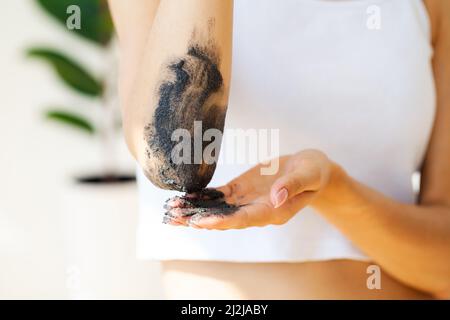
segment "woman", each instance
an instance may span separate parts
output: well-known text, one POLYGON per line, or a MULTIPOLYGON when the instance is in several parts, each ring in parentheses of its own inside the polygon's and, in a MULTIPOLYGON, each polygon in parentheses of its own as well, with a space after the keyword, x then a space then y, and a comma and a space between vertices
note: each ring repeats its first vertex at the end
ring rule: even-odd
MULTIPOLYGON (((240 0, 234 1, 214 0, 140 0, 131 7, 121 0, 110 0, 120 44, 122 65, 121 86, 125 134, 131 151, 145 172, 139 175, 142 208, 138 233, 138 253, 141 258, 161 260, 164 287, 168 298, 284 298, 289 299, 338 298, 448 298, 450 291, 450 109, 450 4, 443 0, 283 0, 240 0), (211 185, 221 185, 227 201, 240 206, 231 215, 185 215, 178 201, 169 203, 169 225, 161 225, 163 201, 173 193, 154 187, 143 174, 159 186, 180 189, 193 176, 179 171, 162 174, 160 169, 167 160, 160 154, 163 142, 153 139, 167 124, 158 129, 158 107, 164 107, 164 98, 176 91, 178 81, 187 73, 193 78, 198 77, 191 48, 212 48, 210 54, 196 54, 195 58, 206 57, 220 72, 213 95, 206 95, 209 105, 219 106, 214 113, 219 121, 227 109, 226 128, 279 129, 279 170, 273 175, 261 175, 260 166, 219 164, 211 185), (417 171, 421 172, 420 195, 415 195, 410 178, 417 171), (165 179, 172 174, 179 180, 165 179), (175 228, 170 224, 188 226, 175 228)), ((186 99, 174 97, 172 105, 186 99)))

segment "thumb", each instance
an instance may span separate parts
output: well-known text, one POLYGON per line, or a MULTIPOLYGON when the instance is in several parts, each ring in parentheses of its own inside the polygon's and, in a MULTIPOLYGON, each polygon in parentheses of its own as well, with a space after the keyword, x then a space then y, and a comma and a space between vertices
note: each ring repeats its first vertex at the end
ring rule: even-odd
POLYGON ((271 201, 274 207, 277 208, 284 204, 287 200, 292 198, 298 195, 303 192, 308 191, 314 191, 319 190, 321 177, 320 176, 320 171, 310 168, 309 167, 307 171, 306 168, 298 168, 298 169, 283 176, 277 179, 274 183, 271 188, 270 195, 271 201))

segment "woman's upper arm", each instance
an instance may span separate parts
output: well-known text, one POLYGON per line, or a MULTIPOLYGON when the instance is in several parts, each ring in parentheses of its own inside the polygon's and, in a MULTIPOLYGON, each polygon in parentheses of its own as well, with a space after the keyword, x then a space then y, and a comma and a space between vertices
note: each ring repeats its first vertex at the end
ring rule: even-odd
POLYGON ((135 0, 131 1, 117 0, 108 0, 110 9, 114 22, 117 34, 120 42, 125 42, 127 45, 134 42, 144 42, 148 32, 150 29, 160 1, 158 0, 135 0))
POLYGON ((160 1, 161 0, 135 0, 131 1, 117 0, 108 0, 110 9, 119 41, 120 57, 120 66, 119 89, 122 107, 131 93, 132 88, 135 77, 140 64, 140 61, 146 45, 146 40, 152 26, 160 1))
POLYGON ((434 50, 433 65, 437 97, 437 106, 435 122, 426 157, 422 170, 421 195, 420 200, 422 204, 431 205, 446 205, 450 206, 450 1, 442 0, 430 0, 426 2, 429 10, 433 28, 433 38, 434 50))

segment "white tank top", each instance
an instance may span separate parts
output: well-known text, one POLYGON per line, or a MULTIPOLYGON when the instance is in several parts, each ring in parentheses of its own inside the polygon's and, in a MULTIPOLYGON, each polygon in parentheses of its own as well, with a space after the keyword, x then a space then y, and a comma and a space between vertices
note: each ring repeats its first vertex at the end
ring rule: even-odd
MULTIPOLYGON (((430 26, 426 10, 421 0, 235 0, 233 65, 230 98, 225 128, 258 129, 279 129, 281 154, 293 153, 306 148, 320 149, 345 168, 352 177, 392 198, 410 204, 416 200, 410 177, 421 165, 428 142, 435 112, 435 92, 431 64, 430 26)), ((139 171, 140 215, 138 230, 138 258, 163 260, 172 259, 248 262, 308 261, 344 258, 366 260, 366 256, 337 229, 311 208, 303 209, 285 225, 225 231, 211 231, 162 225, 164 201, 175 193, 155 188, 139 171)), ((219 164, 210 186, 220 186, 250 168, 252 164, 240 165, 219 164)))

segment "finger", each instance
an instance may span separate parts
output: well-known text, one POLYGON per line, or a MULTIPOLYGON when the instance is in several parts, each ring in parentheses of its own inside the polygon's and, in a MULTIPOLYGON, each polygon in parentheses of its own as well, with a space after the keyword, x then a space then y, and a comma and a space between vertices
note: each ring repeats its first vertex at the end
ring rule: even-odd
POLYGON ((241 229, 251 227, 261 227, 269 225, 280 225, 286 223, 293 216, 307 205, 316 196, 316 192, 310 191, 306 191, 288 200, 283 208, 278 210, 273 208, 268 197, 264 199, 260 199, 256 202, 240 207, 238 211, 228 215, 221 215, 217 214, 209 215, 195 215, 187 222, 189 226, 200 229, 218 230, 241 229))
POLYGON ((192 207, 191 202, 187 199, 182 197, 176 196, 167 200, 165 205, 164 206, 165 209, 168 210, 172 208, 185 208, 192 207))
POLYGON ((216 188, 206 188, 199 191, 190 193, 185 193, 184 195, 180 196, 175 196, 167 200, 166 202, 178 200, 206 200, 210 199, 211 200, 221 198, 223 197, 223 193, 216 188))
POLYGON ((187 221, 187 219, 179 218, 174 217, 169 214, 166 213, 163 218, 163 224, 165 224, 173 226, 188 226, 187 221))
POLYGON ((224 197, 223 193, 215 189, 206 189, 196 194, 190 194, 189 196, 185 195, 181 197, 177 196, 167 200, 164 206, 165 210, 170 210, 176 208, 189 208, 214 207, 218 202, 223 201, 224 197))
POLYGON ((264 226, 270 224, 271 220, 269 215, 270 207, 267 203, 254 203, 240 207, 236 212, 224 215, 220 214, 214 214, 210 215, 206 214, 195 215, 188 221, 188 225, 198 228, 213 230, 241 229, 254 226, 264 226))
POLYGON ((242 212, 237 212, 231 215, 223 215, 217 214, 207 215, 201 214, 195 215, 190 218, 187 225, 199 229, 216 230, 240 229, 245 227, 246 223, 244 222, 245 218, 242 212))
POLYGON ((272 185, 270 193, 271 201, 274 207, 277 208, 284 204, 288 200, 305 191, 317 191, 320 187, 321 183, 321 174, 320 169, 315 166, 299 166, 296 170, 285 175, 276 180, 274 184, 272 185))
POLYGON ((207 210, 207 208, 174 208, 167 211, 169 212, 165 213, 167 214, 174 218, 176 218, 189 217, 207 210))

